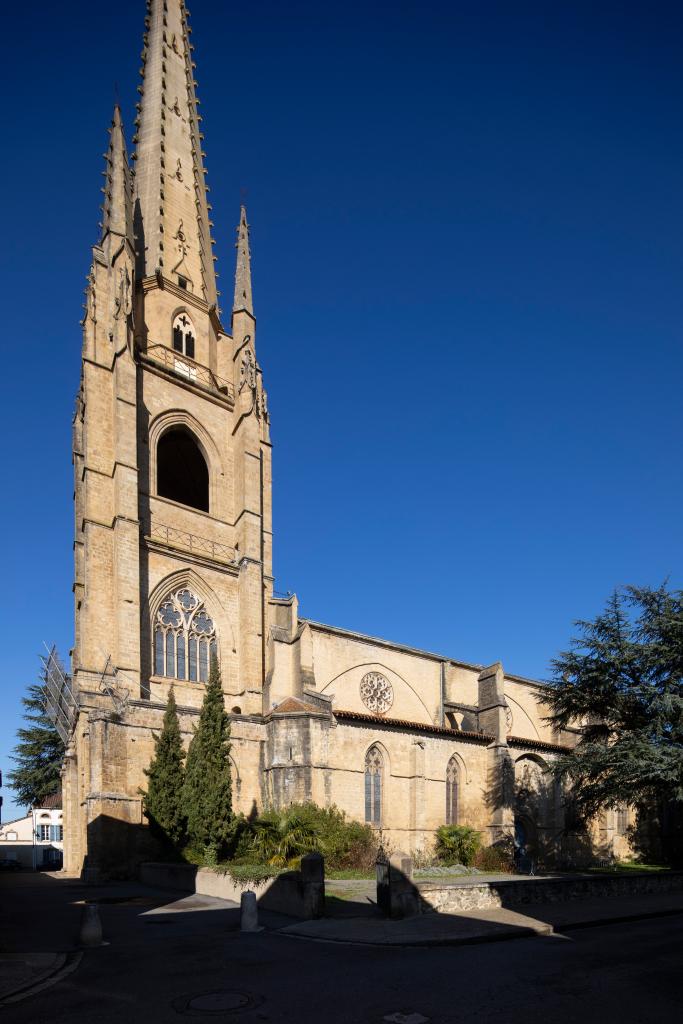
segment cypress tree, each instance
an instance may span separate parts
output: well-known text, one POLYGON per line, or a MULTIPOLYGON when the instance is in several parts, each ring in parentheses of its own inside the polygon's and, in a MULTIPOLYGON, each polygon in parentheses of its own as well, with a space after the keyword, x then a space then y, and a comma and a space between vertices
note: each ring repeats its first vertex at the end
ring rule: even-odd
POLYGON ((229 754, 230 750, 230 722, 225 709, 221 678, 217 658, 213 656, 207 685, 199 719, 188 752, 184 791, 184 802, 187 812, 187 826, 190 843, 203 850, 209 862, 215 861, 225 843, 232 835, 233 813, 229 754))
POLYGON ((161 734, 154 736, 155 752, 150 767, 144 770, 149 782, 147 791, 143 796, 145 814, 156 833, 176 847, 182 844, 186 834, 186 817, 183 800, 183 788, 185 776, 183 763, 185 756, 183 748, 173 686, 170 687, 161 734))
POLYGON ((11 756, 17 767, 8 775, 9 786, 16 792, 18 802, 26 807, 39 806, 42 800, 59 790, 61 765, 64 754, 64 744, 46 710, 46 693, 44 684, 29 685, 27 696, 21 698, 25 709, 24 718, 28 725, 17 730, 18 742, 11 756))

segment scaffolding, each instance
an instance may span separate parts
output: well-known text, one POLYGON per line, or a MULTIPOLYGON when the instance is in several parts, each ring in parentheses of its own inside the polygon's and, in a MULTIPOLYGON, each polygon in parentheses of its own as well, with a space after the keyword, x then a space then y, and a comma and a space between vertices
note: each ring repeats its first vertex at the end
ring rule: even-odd
POLYGON ((43 668, 42 676, 46 705, 46 714, 55 727, 65 745, 69 743, 75 726, 78 713, 78 701, 71 676, 65 670, 55 645, 49 649, 46 644, 47 656, 42 655, 41 660, 43 668))
POLYGON ((127 675, 114 665, 111 654, 106 653, 106 660, 100 679, 99 690, 110 698, 115 712, 118 716, 125 713, 129 702, 133 684, 127 675), (123 681, 128 682, 129 686, 118 685, 123 681))

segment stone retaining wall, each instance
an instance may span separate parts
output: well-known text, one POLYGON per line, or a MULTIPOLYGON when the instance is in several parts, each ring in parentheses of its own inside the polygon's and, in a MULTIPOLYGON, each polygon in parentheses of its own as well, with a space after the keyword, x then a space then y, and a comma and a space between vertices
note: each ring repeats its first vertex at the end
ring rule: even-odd
POLYGON ((578 876, 547 878, 543 877, 474 884, 434 882, 414 883, 417 913, 449 912, 517 906, 523 904, 564 902, 577 900, 681 891, 683 887, 683 873, 578 876))
POLYGON ((140 868, 140 881, 148 885, 202 895, 212 896, 239 904, 243 892, 248 889, 256 893, 258 904, 264 909, 303 919, 310 919, 321 916, 324 903, 324 886, 317 876, 323 871, 322 866, 305 863, 315 860, 315 856, 302 858, 302 871, 290 871, 259 882, 235 881, 230 875, 211 868, 196 868, 191 865, 166 863, 143 863, 140 868))

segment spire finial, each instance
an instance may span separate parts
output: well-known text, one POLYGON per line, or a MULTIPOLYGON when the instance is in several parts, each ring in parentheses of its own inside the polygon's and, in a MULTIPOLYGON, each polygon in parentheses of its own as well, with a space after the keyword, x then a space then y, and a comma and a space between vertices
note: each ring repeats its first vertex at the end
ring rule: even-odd
POLYGON ((244 310, 253 316, 253 308, 250 261, 251 257, 249 242, 249 226, 247 220, 246 207, 242 203, 240 213, 240 221, 237 230, 237 240, 236 245, 237 253, 233 313, 244 310))
POLYGON ((136 229, 138 236, 138 276, 150 277, 158 271, 167 279, 205 300, 209 306, 217 304, 217 296, 211 225, 200 127, 188 13, 182 0, 149 0, 142 58, 138 128, 134 140, 137 144, 136 183, 136 229), (178 237, 178 227, 182 220, 183 239, 178 237))

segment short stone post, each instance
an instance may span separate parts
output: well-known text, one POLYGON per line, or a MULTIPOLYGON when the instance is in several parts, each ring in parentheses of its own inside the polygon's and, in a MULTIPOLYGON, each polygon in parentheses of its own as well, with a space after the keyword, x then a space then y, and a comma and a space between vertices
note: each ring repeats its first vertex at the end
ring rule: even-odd
POLYGON ((391 901, 390 880, 389 861, 385 852, 381 845, 378 851, 375 865, 376 869, 376 884, 377 904, 378 908, 385 916, 391 916, 391 901))
POLYGON ((306 855, 301 858, 301 875, 302 879, 304 911, 305 919, 318 919, 324 917, 325 902, 324 857, 320 854, 315 852, 306 855))
POLYGON ((419 894, 412 881, 413 869, 412 859, 407 853, 397 852, 390 856, 389 868, 390 915, 396 918, 411 916, 419 912, 419 894))
POLYGON ((84 947, 97 947, 103 945, 103 939, 102 926, 99 911, 99 906, 94 903, 86 903, 83 912, 79 937, 80 945, 84 947))
POLYGON ((240 910, 241 908, 240 928, 242 932, 257 932, 262 930, 258 924, 258 911, 256 895, 254 891, 246 890, 241 895, 240 910))

